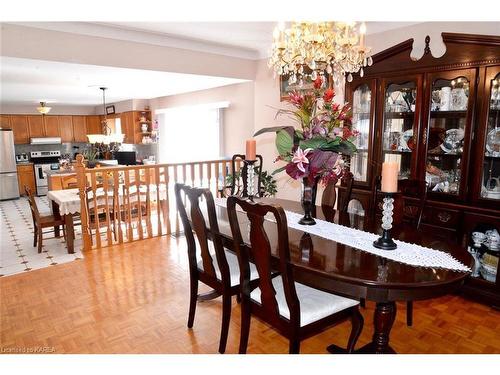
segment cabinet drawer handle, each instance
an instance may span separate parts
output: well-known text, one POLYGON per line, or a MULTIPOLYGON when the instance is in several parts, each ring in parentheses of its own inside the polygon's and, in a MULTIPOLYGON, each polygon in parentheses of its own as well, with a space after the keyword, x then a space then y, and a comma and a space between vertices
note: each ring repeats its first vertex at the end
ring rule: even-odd
POLYGON ((451 219, 451 214, 450 214, 446 212, 439 212, 437 216, 438 216, 438 218, 441 222, 446 223, 451 219))

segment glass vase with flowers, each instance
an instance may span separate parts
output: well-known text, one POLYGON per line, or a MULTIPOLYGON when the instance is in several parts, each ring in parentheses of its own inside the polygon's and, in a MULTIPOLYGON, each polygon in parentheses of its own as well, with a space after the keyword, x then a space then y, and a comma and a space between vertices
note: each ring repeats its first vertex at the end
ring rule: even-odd
POLYGON ((321 183, 325 186, 331 183, 335 183, 343 176, 346 165, 343 156, 352 156, 357 150, 353 140, 357 135, 356 130, 352 130, 352 116, 350 104, 340 104, 333 101, 335 93, 332 88, 322 89, 323 84, 322 77, 318 77, 314 82, 314 90, 305 93, 291 92, 286 101, 294 108, 278 110, 276 117, 285 115, 292 119, 299 126, 279 126, 260 129, 254 136, 269 132, 276 132, 275 142, 278 154, 274 162, 285 162, 285 165, 275 170, 272 175, 284 171, 292 178, 302 182, 302 196, 301 200, 305 213, 299 224, 310 225, 315 224, 312 214, 316 198, 317 184, 321 183))

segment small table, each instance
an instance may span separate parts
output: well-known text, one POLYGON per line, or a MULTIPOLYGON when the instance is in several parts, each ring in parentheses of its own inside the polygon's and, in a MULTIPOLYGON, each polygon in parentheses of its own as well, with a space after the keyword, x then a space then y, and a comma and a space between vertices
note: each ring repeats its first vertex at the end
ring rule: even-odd
MULTIPOLYGON (((47 197, 51 202, 53 215, 56 217, 63 216, 65 225, 66 235, 66 241, 69 254, 74 254, 74 239, 75 239, 73 215, 80 212, 81 208, 80 204, 79 189, 67 189, 65 190, 52 190, 47 193, 47 197)), ((54 228, 56 236, 58 235, 59 227, 54 228)))

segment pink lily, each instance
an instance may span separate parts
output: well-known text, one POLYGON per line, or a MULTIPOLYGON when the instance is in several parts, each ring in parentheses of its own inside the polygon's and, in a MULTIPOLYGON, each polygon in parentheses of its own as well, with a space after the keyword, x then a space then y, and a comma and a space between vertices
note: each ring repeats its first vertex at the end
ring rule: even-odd
POLYGON ((309 161, 306 156, 312 149, 310 148, 303 150, 299 148, 295 151, 292 160, 293 163, 297 164, 297 167, 300 171, 305 172, 305 169, 304 164, 309 164, 309 161))

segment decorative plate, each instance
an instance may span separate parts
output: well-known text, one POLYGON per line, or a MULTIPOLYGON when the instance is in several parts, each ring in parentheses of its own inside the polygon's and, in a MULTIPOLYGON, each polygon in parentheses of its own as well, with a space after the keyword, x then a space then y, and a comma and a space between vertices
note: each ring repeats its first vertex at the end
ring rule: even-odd
POLYGON ((444 142, 440 145, 442 149, 445 153, 449 153, 456 152, 458 148, 459 148, 464 137, 464 130, 460 128, 455 128, 457 129, 450 129, 446 131, 445 136, 444 142))
POLYGON ((494 152, 500 152, 500 128, 495 128, 497 129, 492 129, 488 134, 486 140, 486 148, 489 152, 493 153, 494 152))

